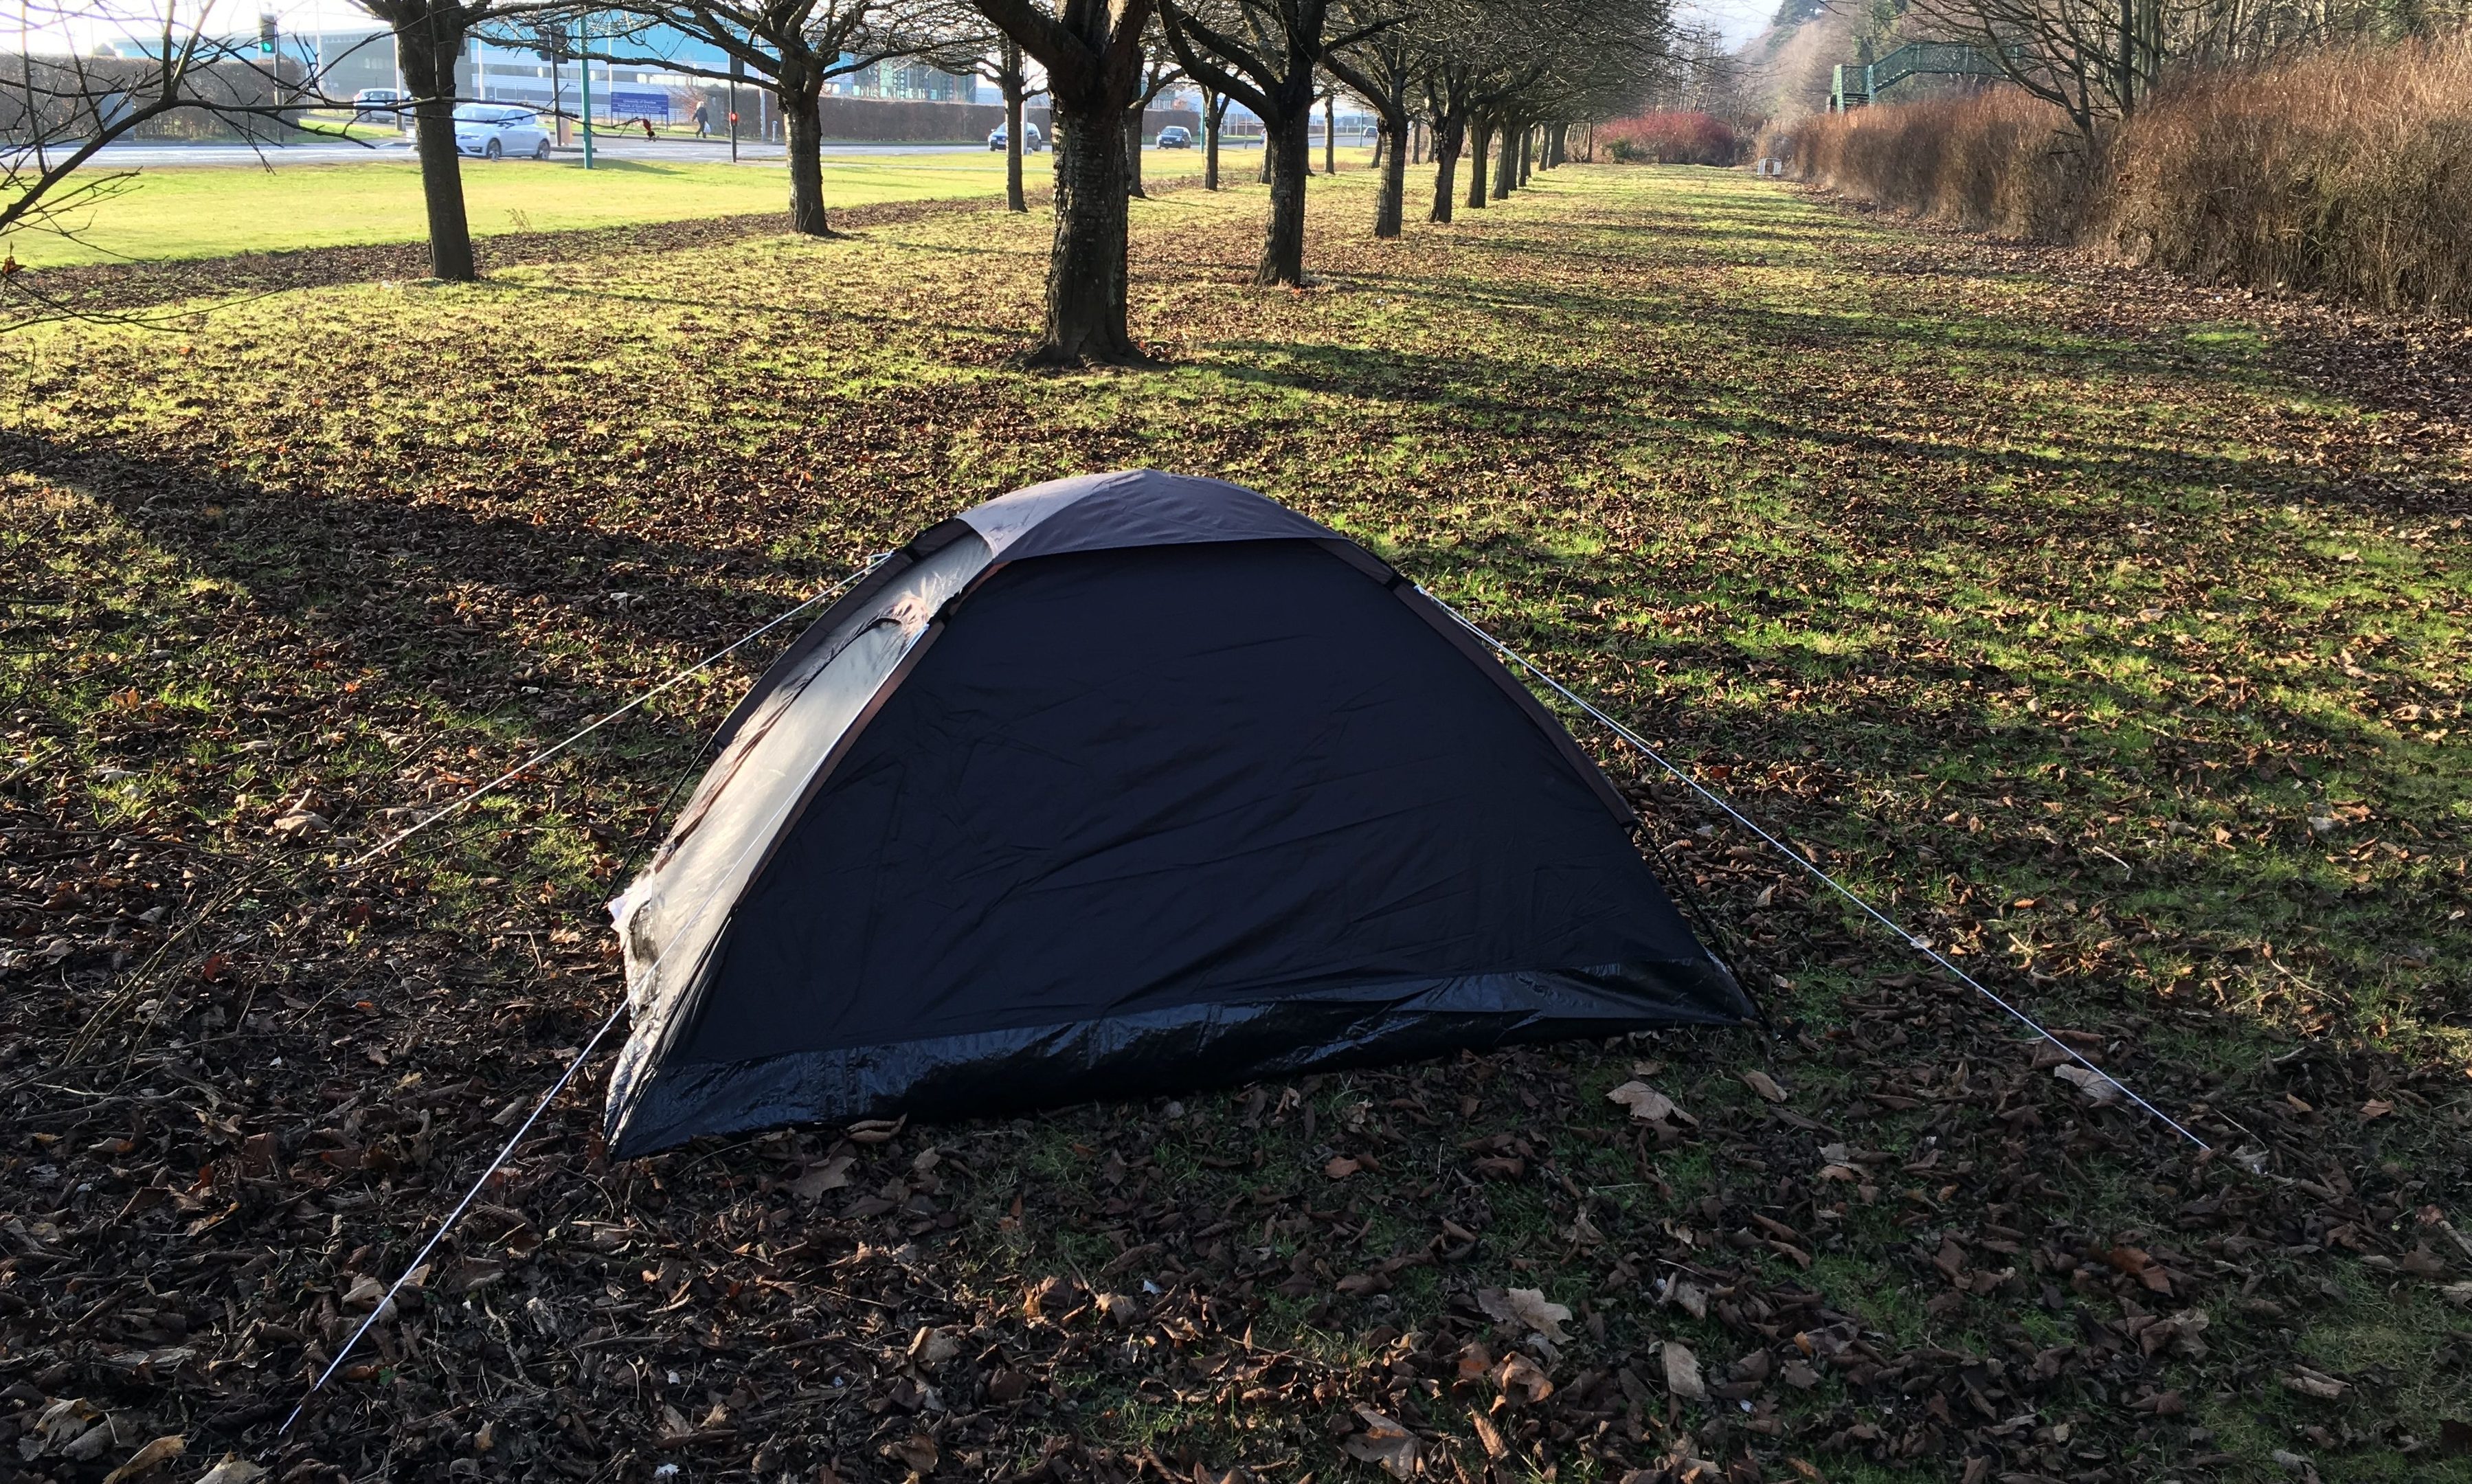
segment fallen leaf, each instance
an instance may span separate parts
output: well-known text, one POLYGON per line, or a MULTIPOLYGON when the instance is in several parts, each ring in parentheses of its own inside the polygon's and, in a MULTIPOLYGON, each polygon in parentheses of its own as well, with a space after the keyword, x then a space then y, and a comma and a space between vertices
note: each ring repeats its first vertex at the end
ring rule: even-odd
POLYGON ((1509 1448, 1500 1432, 1484 1413, 1471 1408, 1468 1414, 1480 1445, 1489 1459, 1499 1460, 1508 1454, 1509 1448))
POLYGON ((786 1188, 800 1199, 810 1202, 817 1200, 826 1191, 843 1188, 850 1184, 848 1172, 855 1162, 853 1156, 842 1155, 808 1165, 799 1176, 787 1184, 786 1188))
POLYGON ((1770 1103, 1781 1103, 1787 1100, 1787 1091, 1769 1074, 1763 1070, 1754 1069, 1744 1074, 1743 1081, 1759 1096, 1770 1103))
POLYGON ((930 1365, 943 1364, 960 1352, 961 1341, 949 1332, 921 1326, 915 1334, 908 1350, 909 1358, 915 1363, 930 1365))
POLYGON ((1559 1327, 1572 1318, 1572 1310, 1566 1306, 1547 1301, 1540 1290, 1532 1288, 1505 1290, 1486 1288, 1478 1291, 1475 1297, 1479 1307, 1497 1322, 1516 1325, 1557 1346, 1567 1341, 1569 1335, 1559 1327))
POLYGON ((1556 1388, 1544 1371, 1526 1356, 1515 1352, 1504 1358, 1494 1375, 1495 1383, 1505 1397, 1515 1404, 1533 1404, 1551 1396, 1556 1388))
POLYGON ((2083 1065, 2071 1063, 2054 1066, 2054 1075, 2076 1086, 2092 1102, 2098 1105, 2106 1105, 2120 1101, 2121 1095, 2116 1084, 2105 1075, 2083 1065))
POLYGON ((142 1447, 124 1463, 105 1476, 104 1484, 120 1484, 147 1473, 185 1451, 185 1437, 181 1435, 168 1435, 155 1438, 142 1447))
POLYGON ((2393 1111, 2393 1105, 2389 1100, 2372 1099, 2364 1103, 2360 1111, 2360 1114, 2364 1121, 2373 1120, 2390 1114, 2393 1111))
POLYGON ((1607 1095, 1608 1100, 1626 1108, 1634 1119, 1645 1122, 1668 1122, 1696 1127, 1698 1120, 1685 1113, 1667 1096, 1642 1082, 1629 1081, 1612 1089, 1607 1095))
POLYGON ((1363 1166, 1359 1161, 1344 1157, 1335 1157, 1324 1165, 1323 1174, 1334 1181, 1343 1179, 1358 1172, 1363 1166))
POLYGON ((2288 1389, 2306 1396, 2328 1400, 2341 1400, 2352 1390, 2348 1383, 2302 1366, 2282 1379, 2288 1389))
POLYGON ((103 1412, 83 1399, 65 1399, 50 1402, 36 1418, 36 1428, 45 1446, 56 1448, 85 1433, 91 1425, 103 1419, 103 1412))
POLYGON ((1663 1297, 1665 1303, 1681 1309, 1696 1319, 1704 1319, 1708 1313, 1709 1296, 1706 1291, 1691 1280, 1676 1275, 1666 1280, 1663 1297))
POLYGON ((897 1135, 906 1123, 905 1116, 890 1120, 879 1119, 862 1120, 847 1125, 844 1131, 846 1137, 854 1143, 868 1145, 886 1142, 897 1135))
POLYGON ((1706 1391, 1697 1357, 1692 1351, 1679 1342, 1668 1340, 1662 1345, 1661 1357, 1667 1389, 1675 1396, 1683 1400, 1700 1400, 1706 1399, 1706 1391))
POLYGON ((1355 1409, 1367 1427, 1364 1432, 1351 1435, 1343 1442, 1343 1448, 1352 1457, 1377 1465, 1395 1477, 1406 1479, 1416 1473, 1419 1448, 1416 1437, 1397 1422, 1369 1408, 1360 1405, 1355 1409))
POLYGON ((232 1454, 227 1454, 195 1483, 197 1484, 251 1484, 269 1472, 265 1468, 232 1454))

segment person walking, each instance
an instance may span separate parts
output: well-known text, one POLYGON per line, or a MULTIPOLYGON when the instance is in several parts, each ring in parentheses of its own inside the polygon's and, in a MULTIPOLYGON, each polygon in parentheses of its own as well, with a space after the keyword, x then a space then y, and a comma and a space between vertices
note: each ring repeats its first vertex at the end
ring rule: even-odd
POLYGON ((693 113, 693 119, 698 138, 701 139, 709 137, 710 127, 710 111, 708 100, 699 100, 693 113))

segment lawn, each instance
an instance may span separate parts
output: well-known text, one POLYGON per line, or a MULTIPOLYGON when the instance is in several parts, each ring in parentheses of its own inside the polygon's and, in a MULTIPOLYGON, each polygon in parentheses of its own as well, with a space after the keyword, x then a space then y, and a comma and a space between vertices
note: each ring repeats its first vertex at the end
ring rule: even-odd
POLYGON ((1135 318, 1159 365, 1061 375, 1018 369, 1039 304, 1048 218, 937 213, 823 243, 774 237, 510 268, 476 285, 345 284, 217 308, 180 334, 59 324, 0 342, 5 753, 0 1148, 0 1385, 30 1469, 83 1482, 158 1434, 271 1462, 281 1476, 718 1477, 1367 1478, 1412 1436, 1429 1477, 1701 1477, 1845 1480, 2472 1480, 2472 1232, 2463 1228, 2472 1062, 2465 675, 2472 672, 2472 483, 2460 344, 1890 222, 1732 172, 1573 166, 1457 225, 1373 243, 1366 175, 1314 181, 1310 290, 1253 289, 1261 187, 1135 204, 1135 318), (1776 1020, 1772 1032, 1661 1035, 957 1126, 790 1133, 612 1165, 596 1142, 603 1055, 532 1134, 372 1348, 282 1441, 273 1425, 618 993, 603 903, 760 655, 677 690, 413 849, 356 870, 356 850, 957 509, 1037 478, 1134 465, 1227 476, 1335 524, 1533 655, 2213 1144, 2087 1098, 2010 1019, 1864 924, 1723 818, 1586 730, 1776 1020), (36 1424, 75 1399, 118 1429, 79 1461, 36 1424), (1693 1119, 1637 1123, 1606 1092, 1642 1079, 1693 1119), (1509 1295, 1532 1288, 1571 1314, 1540 1335, 1509 1295))
MULTIPOLYGON (((126 259, 159 260, 418 240, 425 232, 417 164, 405 158, 328 165, 149 167, 137 173, 127 191, 68 224, 74 235, 21 230, 0 241, 22 264, 36 268, 126 259)), ((559 230, 786 210, 787 180, 778 159, 739 164, 602 159, 587 173, 577 158, 562 156, 549 162, 463 160, 468 218, 477 235, 559 230)), ((1002 195, 1005 156, 982 151, 933 155, 825 155, 823 174, 826 206, 1002 195)), ((1197 152, 1150 152, 1145 164, 1160 180, 1200 173, 1197 152)), ((1041 154, 1025 160, 1026 182, 1034 189, 1045 186, 1052 157, 1041 154)))

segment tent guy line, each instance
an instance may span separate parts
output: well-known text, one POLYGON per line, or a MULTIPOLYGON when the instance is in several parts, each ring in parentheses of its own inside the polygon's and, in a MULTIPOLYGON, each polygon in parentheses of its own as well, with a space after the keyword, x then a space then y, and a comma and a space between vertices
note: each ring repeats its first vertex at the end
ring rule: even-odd
MULTIPOLYGON (((1929 942, 1906 929, 1677 767, 1640 736, 1424 587, 1415 584, 1413 589, 1493 653, 1516 665, 1912 946, 1958 981, 1963 983, 2165 1125, 2204 1151, 2210 1145, 1931 947, 1929 942)), ((606 1016, 375 1304, 314 1379, 275 1435, 284 1437, 374 1326, 392 1310, 396 1298, 472 1207, 480 1193, 629 1011, 632 995, 624 993, 606 1016)), ((513 780, 600 729, 802 612, 847 590, 887 560, 888 553, 695 664, 664 680, 647 692, 378 845, 350 864, 359 865, 513 780)), ((651 962, 655 969, 685 932, 701 921, 722 885, 717 877, 685 923, 665 935, 651 962)), ((741 853, 772 836, 770 828, 756 831, 741 853)))
POLYGON ((1420 586, 1420 590, 1484 643, 1523 669, 1660 768, 1897 937, 1958 981, 1970 988, 2167 1127, 2205 1152, 2212 1146, 2040 1024, 2032 1017, 1961 969, 1932 946, 1929 941, 1893 921, 1820 867, 1746 816, 1742 811, 1671 761, 1648 742, 1520 653, 1509 647, 1455 607, 1420 586))
POLYGON ((343 870, 356 869, 553 758, 595 731, 635 710, 665 692, 819 604, 834 599, 875 568, 885 558, 881 554, 842 579, 723 648, 668 677, 642 694, 386 839, 344 865, 343 870))
POLYGON ((565 1089, 627 1010, 628 1002, 624 994, 571 1061, 461 1199, 317 1377, 277 1430, 276 1439, 286 1436, 300 1415, 381 1318, 391 1313, 399 1291, 420 1271, 440 1243, 458 1225, 490 1179, 524 1139, 540 1116, 565 1089))
MULTIPOLYGON (((276 1433, 283 1437, 379 1320, 391 1311, 398 1294, 464 1215, 489 1181, 625 1015, 629 1002, 624 993, 512 1134, 308 1388, 276 1433)), ((583 738, 807 610, 844 592, 886 560, 882 553, 825 588, 703 658, 661 681, 651 689, 354 858, 345 869, 360 866, 565 751, 583 738)))

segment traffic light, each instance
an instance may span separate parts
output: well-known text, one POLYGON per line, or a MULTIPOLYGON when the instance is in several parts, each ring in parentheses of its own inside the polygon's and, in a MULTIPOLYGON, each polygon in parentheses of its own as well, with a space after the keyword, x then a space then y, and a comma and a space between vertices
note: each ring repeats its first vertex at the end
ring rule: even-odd
POLYGON ((277 17, 272 12, 260 12, 257 53, 262 57, 273 58, 277 55, 279 35, 277 17))

